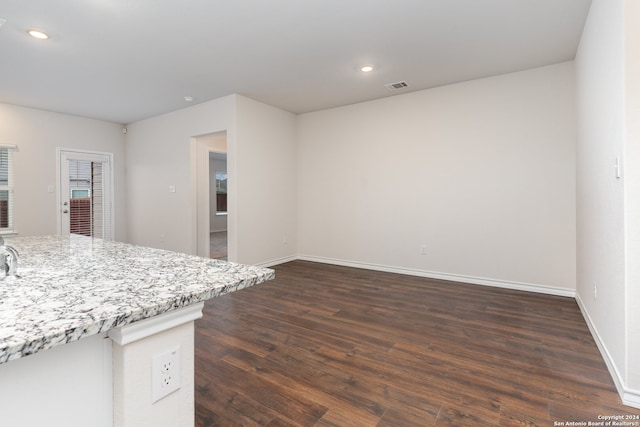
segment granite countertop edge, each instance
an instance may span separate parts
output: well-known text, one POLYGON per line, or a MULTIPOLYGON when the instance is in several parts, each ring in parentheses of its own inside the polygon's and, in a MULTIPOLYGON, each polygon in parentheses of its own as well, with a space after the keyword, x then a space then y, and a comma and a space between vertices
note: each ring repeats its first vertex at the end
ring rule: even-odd
MULTIPOLYGON (((130 306, 121 301, 122 306, 104 316, 93 317, 92 313, 85 315, 80 311, 68 310, 72 315, 70 321, 61 328, 52 328, 42 332, 35 320, 33 328, 17 336, 3 334, 3 322, 11 319, 0 319, 0 364, 25 357, 61 345, 99 334, 139 321, 195 304, 271 280, 275 277, 275 272, 271 269, 204 259, 189 255, 125 244, 108 242, 100 243, 94 241, 90 243, 92 251, 97 244, 100 248, 117 245, 118 250, 126 249, 134 251, 144 257, 160 256, 197 263, 198 275, 208 274, 216 278, 209 283, 205 283, 193 292, 182 292, 170 289, 171 296, 154 301, 149 304, 142 304, 133 297, 130 306), (224 268, 228 268, 233 271, 229 274, 224 268), (77 321, 72 316, 78 316, 77 321)), ((15 247, 31 246, 34 241, 36 245, 42 246, 42 239, 73 254, 80 248, 88 244, 86 238, 70 238, 48 237, 47 238, 15 239, 15 247)), ((101 257, 96 256, 94 262, 104 261, 101 257)), ((4 307, 0 299, 0 314, 4 307)), ((7 239, 7 244, 12 244, 11 240, 7 239)), ((173 284, 177 279, 172 276, 173 284)))

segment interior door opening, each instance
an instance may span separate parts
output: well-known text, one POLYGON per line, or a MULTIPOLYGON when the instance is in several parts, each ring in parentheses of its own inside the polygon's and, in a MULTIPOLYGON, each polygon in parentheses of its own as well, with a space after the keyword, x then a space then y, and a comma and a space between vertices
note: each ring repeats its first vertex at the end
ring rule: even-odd
POLYGON ((227 200, 227 154, 219 152, 209 152, 209 197, 210 207, 209 211, 210 223, 210 258, 227 260, 228 254, 228 224, 227 219, 228 215, 227 200))
POLYGON ((230 206, 227 202, 227 135, 225 131, 193 137, 195 141, 196 209, 196 252, 198 256, 228 260, 228 235, 229 231, 228 216, 230 206))

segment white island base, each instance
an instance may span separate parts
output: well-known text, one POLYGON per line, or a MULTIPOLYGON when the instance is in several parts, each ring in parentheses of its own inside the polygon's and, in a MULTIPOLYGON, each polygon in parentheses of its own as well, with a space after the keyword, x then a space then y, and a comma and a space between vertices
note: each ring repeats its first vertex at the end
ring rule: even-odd
POLYGON ((95 335, 0 365, 0 411, 3 427, 70 427, 74 426, 119 427, 190 427, 194 426, 194 320, 202 316, 203 303, 199 303, 114 329, 105 334, 95 335), (180 389, 153 403, 151 361, 154 356, 176 347, 180 346, 180 389))
MULTIPOLYGON (((194 422, 194 320, 201 317, 204 301, 247 288, 274 278, 275 272, 271 269, 225 262, 157 249, 81 236, 13 236, 9 242, 21 255, 19 277, 9 277, 0 282, 0 427, 192 427, 194 422), (152 360, 179 347, 180 387, 160 400, 152 398, 152 360)), ((161 379, 176 378, 163 372, 161 379)))

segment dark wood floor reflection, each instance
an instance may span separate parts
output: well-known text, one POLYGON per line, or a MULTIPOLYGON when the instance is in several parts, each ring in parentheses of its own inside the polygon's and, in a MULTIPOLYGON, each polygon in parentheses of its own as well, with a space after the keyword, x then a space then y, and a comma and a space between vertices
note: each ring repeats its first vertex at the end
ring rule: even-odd
POLYGON ((621 405, 609 374, 574 299, 297 261, 275 267, 277 280, 206 302, 204 318, 196 322, 196 425, 201 427, 220 426, 473 426, 482 425, 553 426, 555 422, 598 421, 598 415, 640 414, 640 410, 621 405))

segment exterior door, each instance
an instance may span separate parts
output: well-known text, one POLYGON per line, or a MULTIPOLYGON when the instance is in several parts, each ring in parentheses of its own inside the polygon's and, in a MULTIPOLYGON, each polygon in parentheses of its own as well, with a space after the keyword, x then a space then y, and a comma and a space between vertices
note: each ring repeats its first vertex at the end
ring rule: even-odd
POLYGON ((113 236, 112 179, 111 180, 112 154, 108 153, 102 153, 59 150, 59 176, 60 224, 59 233, 63 235, 76 234, 112 240, 113 236))

